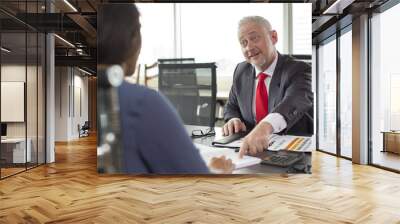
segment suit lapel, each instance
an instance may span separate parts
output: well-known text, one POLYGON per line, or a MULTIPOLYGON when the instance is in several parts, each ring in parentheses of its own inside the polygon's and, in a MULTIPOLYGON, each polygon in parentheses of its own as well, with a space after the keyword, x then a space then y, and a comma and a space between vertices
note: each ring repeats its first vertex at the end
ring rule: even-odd
POLYGON ((282 74, 282 66, 284 58, 278 51, 278 59, 277 64, 275 68, 274 73, 271 80, 269 88, 268 97, 268 110, 270 113, 273 109, 275 105, 275 101, 278 100, 282 74))
POLYGON ((243 85, 244 91, 242 92, 247 93, 242 97, 244 97, 242 103, 243 101, 244 107, 245 105, 244 111, 247 115, 246 117, 250 116, 250 118, 249 120, 255 121, 253 114, 252 108, 254 90, 255 70, 253 66, 249 66, 249 69, 245 70, 247 71, 245 75, 243 77, 243 82, 242 87, 243 85))

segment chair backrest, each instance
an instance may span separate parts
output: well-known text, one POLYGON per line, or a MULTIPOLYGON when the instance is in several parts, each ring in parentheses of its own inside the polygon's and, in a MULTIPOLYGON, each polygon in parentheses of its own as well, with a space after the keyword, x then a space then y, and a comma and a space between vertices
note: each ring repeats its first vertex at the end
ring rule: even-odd
POLYGON ((195 63, 195 59, 193 58, 168 58, 166 59, 158 59, 158 63, 161 64, 178 64, 191 63, 195 63))
POLYGON ((292 57, 296 59, 297 60, 303 61, 304 62, 310 65, 311 67, 312 59, 312 55, 289 55, 292 57))
POLYGON ((215 121, 216 93, 216 67, 215 63, 184 63, 180 64, 159 64, 159 91, 163 93, 171 102, 176 109, 185 124, 194 125, 200 125, 214 127, 215 121))
POLYGON ((140 72, 141 64, 138 64, 137 67, 136 84, 139 84, 140 82, 140 72))
POLYGON ((148 81, 156 77, 158 77, 158 75, 150 76, 148 74, 148 70, 155 68, 157 68, 158 64, 158 62, 156 62, 150 65, 145 64, 144 67, 144 82, 145 86, 148 86, 148 81))
POLYGON ((85 121, 84 125, 80 128, 85 129, 89 129, 90 128, 90 124, 89 121, 85 121))
POLYGON ((192 58, 166 58, 164 59, 158 59, 157 62, 154 63, 149 65, 145 64, 144 67, 144 82, 145 86, 148 86, 148 81, 150 80, 158 77, 158 74, 150 76, 148 74, 148 70, 152 69, 157 68, 158 64, 177 64, 190 63, 194 63, 196 59, 192 58))

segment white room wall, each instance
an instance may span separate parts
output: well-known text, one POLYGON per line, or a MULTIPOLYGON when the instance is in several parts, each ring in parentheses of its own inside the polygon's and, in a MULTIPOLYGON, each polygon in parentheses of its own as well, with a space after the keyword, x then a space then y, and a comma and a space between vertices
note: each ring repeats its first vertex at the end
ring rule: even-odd
POLYGON ((56 89, 55 100, 56 132, 55 141, 67 141, 79 138, 78 128, 78 124, 83 125, 88 119, 88 78, 75 68, 67 67, 56 67, 56 89), (80 113, 79 106, 81 106, 82 113, 80 113))
POLYGON ((66 67, 56 67, 55 70, 55 141, 68 141, 68 124, 69 110, 68 112, 69 105, 68 101, 70 96, 68 96, 70 79, 69 75, 69 69, 66 67))
POLYGON ((87 76, 82 76, 82 74, 79 70, 75 69, 74 70, 74 84, 73 82, 74 88, 74 96, 72 96, 74 99, 74 106, 73 110, 75 110, 75 113, 72 113, 72 117, 71 124, 72 129, 71 132, 72 138, 77 138, 79 133, 77 128, 78 124, 83 125, 85 121, 88 121, 88 80, 87 76), (80 94, 80 98, 79 99, 79 94, 80 94), (81 102, 78 101, 80 100, 81 102), (80 93, 79 92, 80 89, 80 93))
MULTIPOLYGON (((2 65, 1 68, 1 81, 12 81, 25 82, 26 69, 25 65, 16 65, 18 64, 13 65, 9 64, 11 65, 2 65)), ((10 137, 25 137, 25 123, 23 122, 7 122, 7 136, 10 137)), ((7 108, 2 108, 2 110, 7 110, 7 108)), ((27 70, 30 70, 29 66, 27 70)), ((28 96, 34 94, 28 94, 28 96)))

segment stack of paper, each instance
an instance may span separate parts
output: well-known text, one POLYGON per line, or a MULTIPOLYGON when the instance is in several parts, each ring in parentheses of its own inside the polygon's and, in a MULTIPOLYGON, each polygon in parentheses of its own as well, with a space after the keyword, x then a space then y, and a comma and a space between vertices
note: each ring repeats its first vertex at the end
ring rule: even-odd
POLYGON ((312 137, 297 136, 289 135, 278 135, 272 134, 269 140, 270 146, 269 144, 268 150, 276 151, 281 150, 296 151, 300 151, 305 152, 312 151, 312 137))
MULTIPOLYGON (((297 136, 291 135, 282 135, 272 134, 269 139, 269 145, 268 150, 275 151, 282 150, 297 151, 308 152, 312 151, 312 137, 297 136)), ((238 140, 237 140, 227 144, 214 144, 214 146, 232 148, 240 148, 242 144, 243 138, 238 140)))
POLYGON ((247 156, 243 156, 243 158, 239 158, 239 154, 233 150, 229 148, 217 148, 195 143, 195 146, 199 149, 200 153, 201 156, 207 165, 209 165, 213 157, 220 157, 224 155, 226 159, 231 159, 233 164, 235 164, 235 169, 238 169, 258 164, 261 162, 261 159, 256 157, 247 156))

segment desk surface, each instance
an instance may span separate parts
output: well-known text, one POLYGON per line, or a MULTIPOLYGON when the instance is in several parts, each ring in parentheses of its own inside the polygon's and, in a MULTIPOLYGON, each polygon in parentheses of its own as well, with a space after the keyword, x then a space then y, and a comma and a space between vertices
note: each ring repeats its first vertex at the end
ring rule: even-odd
MULTIPOLYGON (((25 138, 4 138, 6 139, 1 139, 1 143, 17 143, 24 142, 25 140, 25 138)), ((29 137, 28 140, 29 142, 29 137)))
POLYGON ((396 130, 397 131, 381 131, 381 133, 388 134, 400 134, 400 131, 396 130))
MULTIPOLYGON (((286 168, 282 168, 280 167, 267 165, 259 164, 244 168, 235 170, 233 174, 255 174, 278 173, 311 173, 311 159, 312 153, 308 152, 303 160, 298 162, 290 167, 286 168)), ((219 127, 215 127, 216 136, 197 138, 193 139, 193 142, 206 145, 211 146, 212 141, 216 138, 222 138, 222 129, 219 127)), ((209 127, 203 126, 185 125, 187 131, 190 136, 193 130, 201 130, 205 131, 209 127)), ((261 155, 256 157, 262 157, 262 153, 261 155)))

